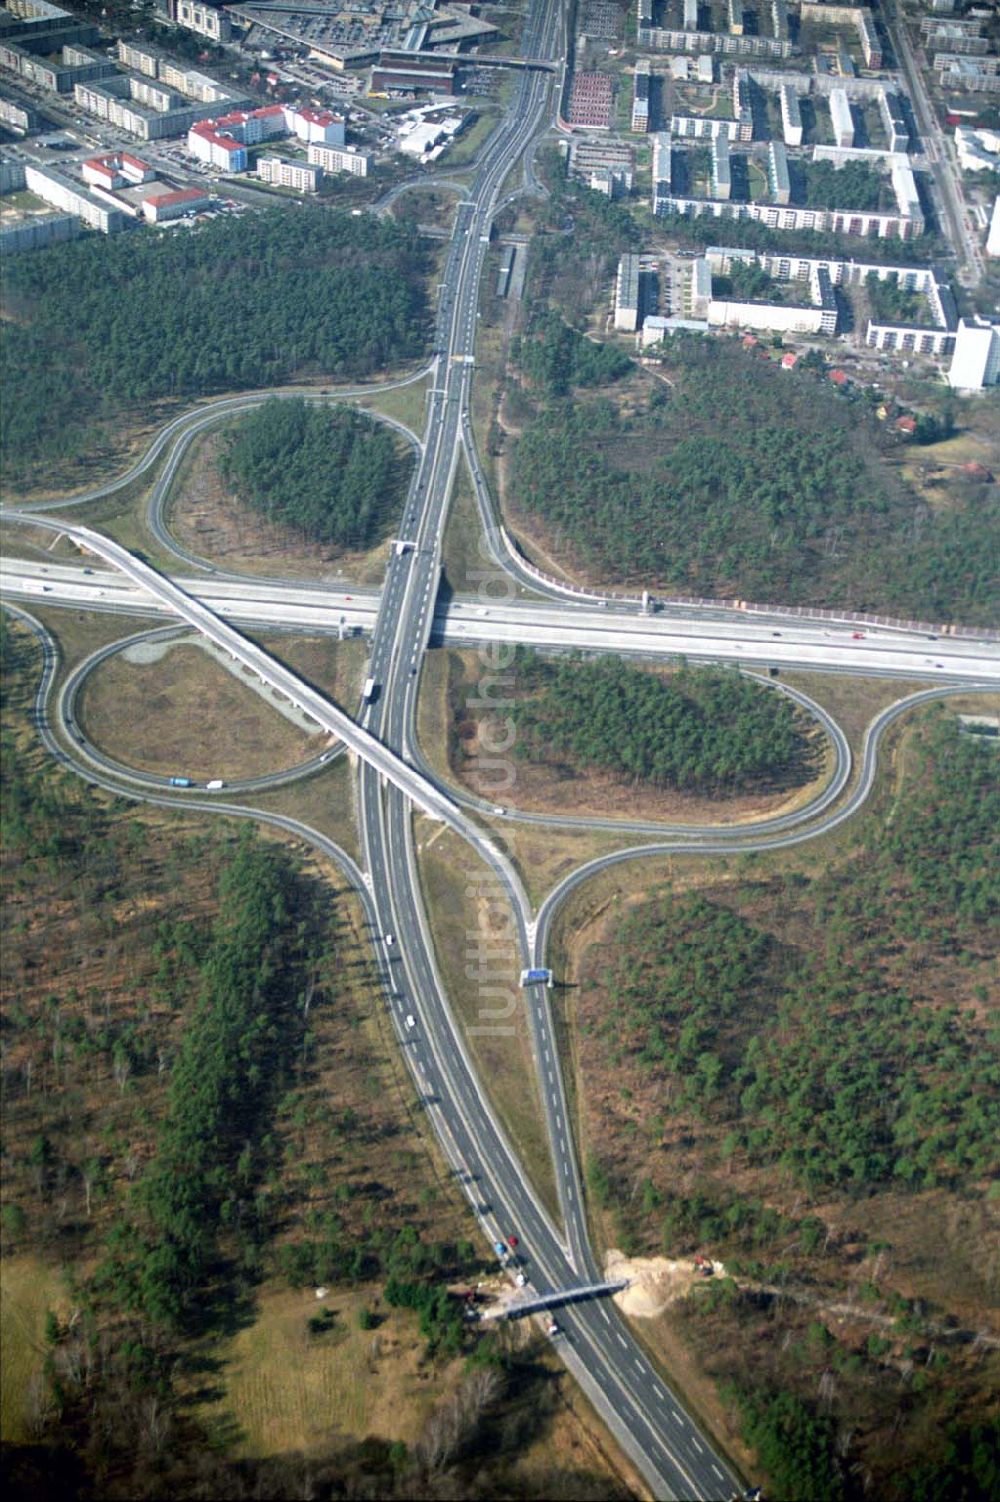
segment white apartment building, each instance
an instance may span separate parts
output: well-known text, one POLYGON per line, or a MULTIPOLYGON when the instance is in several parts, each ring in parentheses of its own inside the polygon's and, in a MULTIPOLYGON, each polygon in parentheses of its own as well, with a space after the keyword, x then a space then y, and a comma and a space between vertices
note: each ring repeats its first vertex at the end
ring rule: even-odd
POLYGON ((89 227, 106 234, 120 232, 128 223, 128 216, 119 208, 103 202, 78 184, 55 169, 31 163, 25 163, 25 187, 45 201, 64 211, 74 215, 89 227))
POLYGON ((890 178, 900 212, 914 225, 913 233, 923 233, 924 219, 914 174, 912 170, 904 160, 897 160, 891 165, 890 178))
POLYGON ((992 323, 984 318, 976 317, 972 319, 960 319, 956 333, 954 353, 948 375, 949 384, 958 391, 975 392, 1000 382, 1000 323, 992 323))
POLYGON ((710 217, 730 219, 750 219, 776 230, 810 230, 820 233, 833 233, 853 236, 908 239, 922 233, 924 228, 923 215, 911 219, 899 211, 891 212, 834 210, 801 206, 691 198, 662 194, 657 198, 654 194, 654 212, 663 215, 674 213, 688 217, 710 217))
POLYGON ((160 63, 167 60, 167 55, 160 49, 150 44, 119 38, 117 45, 118 62, 124 67, 151 78, 159 77, 160 63))
POLYGON ((692 261, 688 287, 692 314, 697 318, 706 319, 709 305, 712 299, 712 268, 706 255, 692 261))
POLYGON ((720 133, 714 137, 712 144, 712 182, 713 198, 720 200, 729 200, 731 196, 731 173, 729 140, 726 134, 720 133))
POLYGON ((303 193, 317 193, 323 175, 322 168, 314 164, 305 164, 278 156, 262 157, 257 160, 257 175, 264 181, 274 185, 290 188, 303 193))
POLYGON ((632 133, 648 133, 649 125, 650 78, 651 72, 650 61, 647 57, 637 60, 635 67, 633 102, 630 126, 632 133))
POLYGON ((189 130, 186 143, 188 152, 197 159, 223 172, 241 172, 247 169, 248 157, 245 144, 237 139, 217 121, 209 120, 200 123, 189 130))
POLYGON ((837 147, 854 147, 854 125, 848 96, 842 88, 832 89, 829 98, 829 105, 835 140, 837 147))
POLYGON ((875 27, 872 13, 868 10, 863 8, 858 11, 857 29, 862 52, 866 67, 873 69, 878 69, 882 67, 882 50, 875 27))
POLYGON ((670 133, 682 138, 713 139, 722 133, 731 141, 737 140, 739 131, 738 122, 734 120, 704 116, 692 116, 673 114, 670 121, 670 133))
POLYGON ((640 276, 640 257, 634 254, 626 254, 620 257, 616 279, 614 313, 614 326, 617 331, 635 332, 639 326, 640 276))
POLYGON ((228 41, 232 33, 231 21, 221 10, 196 0, 169 0, 168 12, 171 19, 181 26, 206 37, 217 43, 224 43, 228 41))
POLYGON ((778 141, 770 141, 768 151, 768 177, 773 202, 780 205, 788 205, 790 201, 790 184, 785 146, 778 141))
POLYGON ((786 146, 798 147, 802 145, 803 137, 803 129, 799 99, 797 92, 785 83, 780 87, 779 94, 784 142, 786 146))
MULTIPOLYGON (((710 247, 701 261, 695 262, 695 267, 704 266, 707 273, 701 285, 707 284, 708 300, 703 312, 710 327, 835 335, 838 315, 830 267, 826 262, 815 258, 796 258, 796 275, 791 275, 791 262, 764 253, 725 247, 710 247), (726 275, 736 262, 760 267, 777 282, 808 281, 810 300, 808 305, 761 299, 754 301, 715 296, 711 289, 711 273, 726 275)), ((704 306, 704 291, 694 304, 696 312, 704 306)), ((698 291, 699 283, 696 277, 694 290, 698 291)))
POLYGON ((695 32, 698 30, 698 8, 699 0, 684 0, 683 23, 685 30, 695 32))
POLYGON ((652 207, 654 215, 670 212, 672 201, 672 143, 670 135, 665 132, 653 134, 652 185, 652 207))
POLYGON ((290 132, 306 143, 330 145, 343 147, 345 143, 345 124, 343 118, 329 111, 305 107, 305 108, 285 110, 286 119, 290 132))
POLYGON ((879 107, 881 116, 888 138, 888 150, 893 153, 905 153, 909 152, 910 138, 899 97, 893 90, 883 89, 879 96, 879 107))
POLYGON ((371 169, 374 159, 371 153, 361 151, 352 146, 337 147, 321 145, 313 143, 308 146, 307 153, 308 162, 321 168, 326 172, 345 172, 359 176, 367 176, 371 169))
POLYGON ((148 163, 128 153, 114 152, 83 162, 81 171, 84 181, 90 186, 97 186, 112 191, 126 185, 132 186, 150 181, 156 177, 155 169, 148 163))
POLYGON ((736 68, 733 77, 733 112, 737 127, 738 140, 749 142, 753 137, 753 117, 749 99, 749 78, 745 68, 736 68))
POLYGON ((836 309, 830 314, 820 307, 770 302, 752 302, 713 298, 708 305, 707 322, 711 328, 802 334, 836 333, 836 309))

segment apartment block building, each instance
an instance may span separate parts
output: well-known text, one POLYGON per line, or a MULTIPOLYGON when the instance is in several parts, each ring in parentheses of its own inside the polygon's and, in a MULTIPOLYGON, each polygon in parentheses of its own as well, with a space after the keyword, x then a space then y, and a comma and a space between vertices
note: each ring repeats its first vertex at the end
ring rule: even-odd
POLYGON ((649 59, 642 58, 637 61, 634 74, 634 93, 630 128, 633 133, 646 133, 649 129, 651 67, 649 59))
POLYGON ((725 133, 720 133, 712 140, 712 195, 715 200, 730 200, 732 187, 729 140, 725 133))
POLYGON ((338 147, 312 143, 307 148, 307 159, 309 163, 318 166, 326 172, 345 172, 359 176, 367 176, 371 169, 374 159, 371 153, 362 151, 352 146, 338 147))
POLYGON ((672 196, 672 154, 673 150, 671 137, 666 131, 653 135, 652 184, 652 209, 655 216, 671 212, 672 196))
POLYGON ((803 128, 798 93, 786 83, 779 88, 779 95, 784 142, 786 146, 801 146, 803 138, 803 128))
POLYGON ((879 96, 879 110, 887 135, 889 152, 908 153, 910 144, 909 132, 899 95, 892 90, 884 89, 879 96))
POLYGON ((64 95, 72 94, 76 82, 108 78, 118 72, 114 63, 78 44, 65 44, 58 50, 59 62, 48 55, 40 55, 4 37, 0 37, 0 67, 34 85, 49 92, 64 95))
POLYGON ((78 218, 85 225, 106 234, 116 233, 125 228, 129 217, 119 208, 104 202, 67 176, 53 168, 32 163, 25 163, 25 185, 27 189, 55 207, 78 218))
POLYGON ((790 201, 790 184, 786 151, 783 143, 771 141, 768 150, 768 179, 773 202, 779 205, 788 205, 790 201))
POLYGON ((640 257, 634 254, 625 254, 620 258, 616 279, 614 313, 614 326, 617 331, 635 332, 639 326, 640 318, 640 257))
POLYGON ((722 133, 731 141, 738 140, 739 124, 734 120, 700 115, 690 116, 673 114, 670 121, 670 134, 681 138, 696 139, 713 139, 722 133))
POLYGON ((230 40, 232 33, 232 25, 227 15, 221 10, 197 0, 168 0, 168 15, 175 24, 204 36, 218 44, 224 44, 230 40))
POLYGON ((954 352, 948 375, 949 384, 959 391, 976 392, 1000 382, 1000 325, 980 316, 969 319, 960 319, 956 332, 954 352))
POLYGON ((675 213, 689 217, 708 217, 753 220, 775 230, 810 230, 819 233, 833 233, 860 237, 909 239, 924 232, 923 214, 911 218, 901 211, 891 212, 833 210, 800 206, 690 198, 672 194, 662 196, 655 211, 661 214, 675 213))
POLYGON ((306 164, 278 156, 261 156, 257 162, 257 174, 262 180, 270 184, 289 188, 302 193, 314 193, 318 191, 323 175, 322 168, 316 164, 306 164))
POLYGON ((27 98, 23 99, 9 95, 0 98, 0 123, 10 129, 24 135, 30 134, 40 128, 41 120, 37 111, 27 98))
POLYGON ((842 88, 834 88, 829 95, 829 106, 835 142, 839 148, 852 147, 854 143, 854 123, 849 98, 842 88))
POLYGON ((746 70, 738 67, 734 70, 733 81, 733 114, 737 127, 737 139, 748 143, 753 137, 753 116, 749 98, 750 80, 746 70))

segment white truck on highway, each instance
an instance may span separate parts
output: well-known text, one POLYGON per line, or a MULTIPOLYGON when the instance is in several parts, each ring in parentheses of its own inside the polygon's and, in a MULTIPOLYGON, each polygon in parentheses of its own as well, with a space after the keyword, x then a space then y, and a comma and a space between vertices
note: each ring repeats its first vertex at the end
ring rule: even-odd
POLYGON ((362 698, 365 703, 373 703, 377 693, 377 685, 374 677, 369 676, 365 681, 362 693, 362 698))

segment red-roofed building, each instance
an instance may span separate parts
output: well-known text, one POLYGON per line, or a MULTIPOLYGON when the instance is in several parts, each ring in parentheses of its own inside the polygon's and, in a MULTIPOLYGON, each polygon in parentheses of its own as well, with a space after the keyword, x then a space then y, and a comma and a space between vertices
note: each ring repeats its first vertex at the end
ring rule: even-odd
POLYGON ((238 172, 246 170, 248 159, 246 147, 235 133, 235 129, 223 127, 220 121, 206 120, 197 123, 190 128, 187 138, 187 149, 194 157, 226 172, 238 172))
POLYGON ((114 152, 90 159, 82 164, 81 171, 85 182, 92 186, 96 186, 112 191, 123 186, 141 184, 154 179, 156 175, 155 169, 149 164, 127 152, 114 152))
POLYGON ((247 151, 233 150, 292 134, 305 142, 343 146, 345 141, 344 119, 330 111, 307 108, 300 109, 275 103, 250 111, 237 110, 193 125, 188 133, 188 149, 192 155, 225 171, 243 171, 247 165, 247 151))
POLYGON ((145 218, 152 223, 158 223, 206 210, 211 205, 211 197, 201 189, 191 188, 152 195, 142 201, 142 211, 145 218))
POLYGON ((911 436, 916 432, 917 424, 916 419, 909 415, 905 415, 898 418, 895 423, 895 427, 900 431, 911 436))
POLYGON ((230 135, 243 144, 252 145, 262 141, 287 135, 289 129, 284 108, 279 103, 250 111, 234 111, 218 117, 214 123, 219 132, 230 135))
POLYGON ((795 368, 798 362, 799 356, 791 351, 783 355, 780 363, 782 369, 790 370, 795 368))
POLYGON ((756 336, 750 335, 745 335, 742 340, 742 344, 743 348, 748 350, 753 348, 758 345, 759 341, 756 336))
POLYGON ((343 118, 329 111, 310 107, 299 108, 285 107, 285 114, 288 130, 300 139, 308 144, 314 143, 341 146, 345 144, 345 127, 343 118))
POLYGON ((839 387, 842 387, 849 383, 849 378, 846 372, 838 368, 829 371, 829 380, 839 387))

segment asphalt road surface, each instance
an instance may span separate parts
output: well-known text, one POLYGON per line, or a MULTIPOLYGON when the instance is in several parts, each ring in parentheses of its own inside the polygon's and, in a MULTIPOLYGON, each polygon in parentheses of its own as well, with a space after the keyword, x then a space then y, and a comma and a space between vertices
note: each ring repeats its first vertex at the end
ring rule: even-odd
MULTIPOLYGON (((850 766, 838 741, 837 788, 824 805, 782 827, 735 834, 707 830, 617 853, 576 871, 533 914, 514 869, 478 816, 482 810, 433 779, 415 753, 415 706, 423 654, 430 641, 532 641, 540 646, 667 656, 942 678, 930 697, 1000 680, 996 646, 981 640, 842 628, 799 621, 747 620, 727 611, 650 616, 571 601, 517 600, 495 608, 455 601, 439 612, 440 551, 454 474, 463 452, 475 463, 467 435, 479 292, 493 217, 515 167, 527 158, 555 112, 555 84, 551 73, 521 73, 505 118, 480 153, 471 186, 460 201, 442 279, 427 417, 400 534, 415 545, 391 556, 380 593, 228 578, 191 554, 183 559, 200 577, 172 581, 85 528, 64 527, 113 570, 7 559, 1 579, 5 595, 47 604, 179 617, 302 707, 358 755, 364 872, 327 838, 292 819, 262 816, 309 839, 340 864, 361 892, 385 984, 388 1014, 434 1127, 490 1242, 517 1232, 532 1287, 543 1294, 597 1278, 547 991, 534 985, 523 998, 546 1116, 561 1212, 560 1225, 535 1194, 482 1090, 444 993, 415 864, 413 805, 457 831, 495 875, 510 903, 523 962, 543 961, 552 916, 573 885, 603 866, 655 850, 761 849, 813 837, 854 812, 871 790, 881 735, 907 702, 884 713, 870 731, 858 783, 850 797, 838 803, 850 766), (341 631, 359 626, 371 635, 371 674, 380 690, 357 724, 226 622, 341 631)), ((727 1498, 741 1484, 663 1379, 614 1307, 598 1300, 565 1306, 557 1339, 562 1358, 658 1498, 727 1498)), ((53 639, 35 622, 46 657, 35 713, 50 752, 103 786, 123 791, 123 771, 76 740, 72 677, 57 697, 58 735, 47 718, 56 665, 53 639)), ((239 398, 175 420, 128 475, 75 500, 77 505, 120 488, 167 454, 152 513, 160 544, 178 553, 163 520, 163 504, 189 432, 242 408, 239 398)), ((564 55, 564 7, 533 0, 525 19, 522 54, 556 61, 564 55)), ((228 799, 171 795, 136 775, 124 791, 154 802, 258 819, 259 811, 228 799)), ((490 540, 507 573, 518 569, 495 535, 490 540)))

